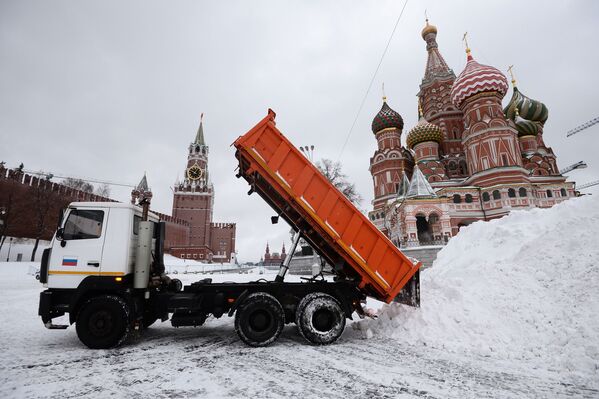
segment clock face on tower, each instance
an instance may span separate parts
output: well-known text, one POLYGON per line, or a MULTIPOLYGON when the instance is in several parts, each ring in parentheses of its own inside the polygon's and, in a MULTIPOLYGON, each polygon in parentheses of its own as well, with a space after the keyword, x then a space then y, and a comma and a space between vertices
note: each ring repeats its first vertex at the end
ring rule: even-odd
POLYGON ((187 171, 187 175, 190 180, 197 180, 201 178, 203 174, 203 170, 196 164, 194 164, 194 165, 188 168, 187 171))

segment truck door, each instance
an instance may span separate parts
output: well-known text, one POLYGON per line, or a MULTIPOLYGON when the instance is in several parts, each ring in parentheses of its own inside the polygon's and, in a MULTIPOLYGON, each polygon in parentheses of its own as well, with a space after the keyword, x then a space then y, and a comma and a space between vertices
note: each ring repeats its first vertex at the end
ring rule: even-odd
POLYGON ((101 275, 100 271, 109 209, 86 209, 71 209, 65 220, 63 227, 59 232, 59 236, 54 240, 48 269, 48 288, 76 288, 83 279, 89 276, 97 276, 101 275))

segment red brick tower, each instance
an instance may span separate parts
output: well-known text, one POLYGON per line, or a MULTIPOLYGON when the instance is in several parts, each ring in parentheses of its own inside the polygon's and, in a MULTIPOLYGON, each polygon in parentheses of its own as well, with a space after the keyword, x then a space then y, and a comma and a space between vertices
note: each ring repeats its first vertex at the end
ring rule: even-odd
POLYGON ((426 43, 428 57, 424 76, 420 85, 420 90, 418 94, 423 110, 423 115, 427 121, 440 127, 444 137, 439 147, 442 154, 451 155, 455 162, 450 165, 457 165, 452 171, 452 176, 466 176, 466 170, 459 168, 459 161, 463 160, 462 132, 464 128, 462 112, 453 105, 450 98, 451 89, 456 77, 452 69, 450 69, 440 52, 436 40, 437 28, 429 23, 427 18, 426 24, 421 34, 426 43))
POLYGON ((185 171, 185 179, 174 186, 173 217, 188 221, 190 225, 190 233, 188 246, 180 251, 174 251, 174 256, 179 256, 179 253, 193 256, 194 258, 208 260, 212 259, 211 240, 211 228, 213 208, 213 187, 209 179, 208 166, 208 157, 209 149, 205 142, 203 131, 203 121, 201 120, 195 139, 189 146, 187 164, 185 171))
POLYGON ((475 61, 467 47, 467 63, 465 68, 455 81, 451 93, 451 102, 464 113, 465 128, 462 139, 465 150, 469 174, 468 184, 486 187, 505 182, 515 183, 520 182, 528 182, 526 170, 522 166, 522 162, 516 129, 509 124, 504 116, 501 101, 508 89, 507 79, 500 71, 493 67, 480 64, 475 61))
POLYGON ((400 114, 390 108, 386 101, 386 97, 383 97, 383 106, 372 122, 372 131, 376 138, 378 147, 374 154, 370 160, 370 171, 372 175, 374 184, 374 199, 373 203, 375 211, 383 208, 387 200, 395 197, 397 193, 404 171, 411 175, 413 160, 412 155, 405 149, 401 147, 401 137, 403 126, 403 120, 400 114))
POLYGON ((428 122, 422 114, 422 109, 419 105, 419 120, 416 126, 409 131, 406 141, 409 149, 413 150, 416 163, 429 183, 438 182, 448 179, 446 175, 444 163, 440 162, 440 145, 442 145, 444 137, 441 129, 436 125, 428 122))

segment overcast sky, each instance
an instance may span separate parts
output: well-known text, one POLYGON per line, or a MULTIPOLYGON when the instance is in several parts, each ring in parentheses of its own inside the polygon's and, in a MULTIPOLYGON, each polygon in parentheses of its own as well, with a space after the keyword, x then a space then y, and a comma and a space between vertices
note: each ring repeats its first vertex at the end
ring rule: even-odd
MULTIPOLYGON (((173 182, 185 172, 187 147, 194 137, 203 111, 205 136, 210 148, 209 168, 216 192, 215 222, 237 222, 237 244, 240 260, 257 261, 268 239, 272 250, 279 250, 284 239, 289 246, 289 227, 284 224, 270 225, 271 209, 257 195, 247 196, 247 182, 234 178, 236 163, 231 143, 265 116, 269 107, 277 111, 277 126, 297 145, 315 144, 315 158, 337 158, 401 8, 403 1, 232 1, 222 2, 178 1, 160 2, 150 1, 0 1, 0 158, 13 168, 23 161, 26 169, 136 184, 146 170, 154 196, 153 209, 171 214, 173 182)), ((389 103, 405 120, 403 139, 417 120, 417 94, 428 56, 420 32, 424 24, 424 9, 438 29, 440 51, 457 76, 466 64, 462 36, 468 30, 473 56, 480 62, 504 70, 512 63, 521 92, 545 103, 550 110, 544 140, 556 152, 560 168, 583 159, 590 167, 569 174, 579 184, 599 179, 599 125, 566 139, 567 130, 598 116, 599 59, 596 42, 599 35, 599 1, 409 1, 388 52, 340 161, 364 198, 362 209, 370 209, 374 190, 368 168, 376 143, 369 125, 381 106, 381 85, 384 81, 389 103)), ((130 189, 112 187, 112 197, 127 202, 130 189)), ((599 186, 587 191, 599 196, 599 186)))

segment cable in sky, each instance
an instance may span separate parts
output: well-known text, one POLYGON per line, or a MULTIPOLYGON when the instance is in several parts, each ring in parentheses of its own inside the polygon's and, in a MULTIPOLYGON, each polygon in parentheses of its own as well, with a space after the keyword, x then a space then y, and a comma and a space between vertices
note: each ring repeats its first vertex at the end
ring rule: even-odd
POLYGON ((360 105, 357 113, 355 117, 338 156, 337 161, 339 161, 349 140, 354 129, 360 114, 377 75, 384 58, 388 50, 401 18, 408 2, 408 0, 405 0, 404 4, 396 21, 393 29, 377 66, 363 98, 360 105))

